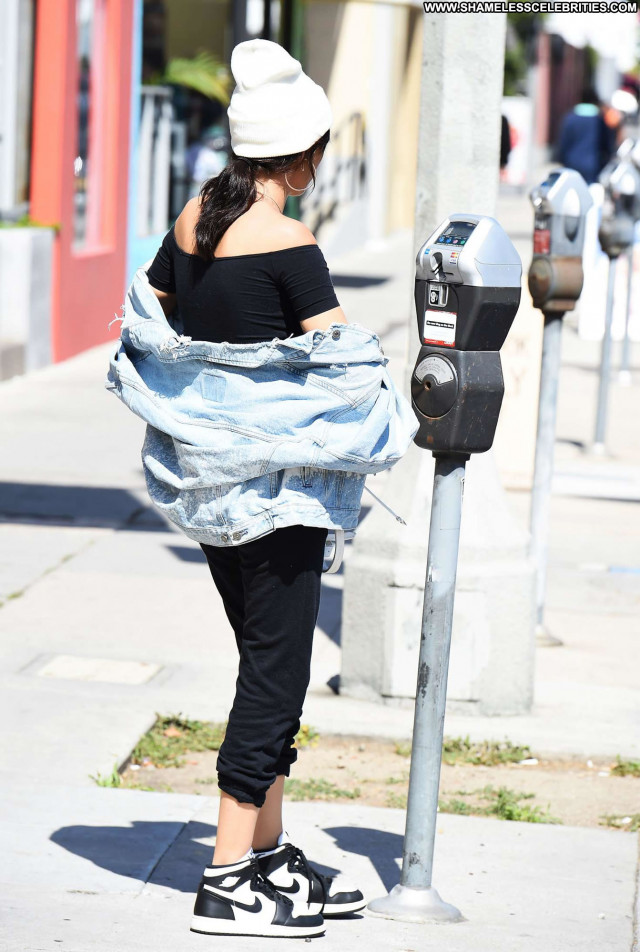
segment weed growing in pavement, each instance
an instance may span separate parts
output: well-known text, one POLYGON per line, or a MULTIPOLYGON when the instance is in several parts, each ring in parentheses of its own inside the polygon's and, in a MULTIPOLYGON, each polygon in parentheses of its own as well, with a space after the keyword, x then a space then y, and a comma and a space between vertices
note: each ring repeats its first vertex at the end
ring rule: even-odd
MULTIPOLYGON (((443 741, 442 762, 449 765, 464 763, 475 765, 491 766, 509 763, 516 763, 532 756, 529 746, 514 744, 506 738, 503 742, 488 740, 473 743, 468 736, 451 738, 445 737, 443 741)), ((409 757, 411 753, 411 742, 396 742, 395 747, 396 754, 409 757)))
POLYGON ((604 815, 601 819, 600 825, 604 825, 629 832, 640 832, 640 813, 633 814, 624 816, 620 815, 604 815))
POLYGON ((387 791, 385 806, 393 808, 407 809, 407 794, 403 794, 392 791, 387 791))
POLYGON ((355 799, 360 796, 360 788, 357 787, 353 790, 340 789, 334 783, 321 778, 313 778, 306 780, 287 778, 284 785, 284 794, 297 801, 318 799, 322 800, 346 798, 355 799))
POLYGON ((181 767, 184 763, 182 755, 188 752, 194 752, 208 750, 218 750, 224 738, 226 723, 213 723, 182 718, 180 714, 165 716, 156 713, 156 721, 147 733, 141 738, 131 754, 130 762, 134 764, 151 764, 157 767, 181 767))
POLYGON ((412 747, 411 742, 407 741, 397 741, 394 746, 395 752, 398 756, 408 757, 411 755, 411 751, 412 747))
POLYGON ((391 776, 387 777, 384 782, 388 785, 393 785, 406 782, 408 781, 408 773, 404 772, 402 777, 391 776))
POLYGON ((519 801, 533 799, 536 794, 528 793, 520 793, 503 786, 496 789, 489 785, 475 791, 456 790, 451 800, 440 800, 438 806, 440 812, 470 815, 493 816, 503 820, 537 823, 549 823, 553 824, 562 823, 559 819, 544 811, 539 806, 522 805, 519 801), (480 801, 487 802, 486 806, 476 803, 458 799, 458 797, 476 797, 480 801))
POLYGON ((307 724, 302 724, 295 738, 294 747, 299 748, 313 747, 317 746, 319 736, 319 732, 313 727, 307 724))
POLYGON ((122 784, 122 778, 119 772, 117 762, 115 762, 111 774, 104 776, 98 771, 96 775, 89 775, 90 779, 94 780, 97 785, 103 787, 120 787, 122 784))
MULTIPOLYGON (((180 713, 164 716, 156 712, 156 720, 148 732, 139 740, 130 757, 130 763, 140 765, 152 765, 156 767, 180 767, 184 765, 184 757, 185 753, 219 749, 224 739, 227 724, 186 719, 180 713)), ((301 748, 315 746, 320 733, 309 725, 302 725, 295 739, 296 746, 301 748)))
POLYGON ((619 776, 629 776, 640 777, 640 761, 622 760, 619 754, 616 759, 616 764, 611 769, 611 774, 619 776))

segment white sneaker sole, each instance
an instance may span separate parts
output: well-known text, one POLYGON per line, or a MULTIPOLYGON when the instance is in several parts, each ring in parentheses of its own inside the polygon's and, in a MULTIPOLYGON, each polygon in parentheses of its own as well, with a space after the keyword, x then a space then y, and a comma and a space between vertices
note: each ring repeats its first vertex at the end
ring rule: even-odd
POLYGON ((312 927, 298 927, 263 924, 256 924, 255 931, 250 928, 246 922, 244 923, 233 920, 217 919, 204 916, 193 915, 191 922, 191 931, 207 934, 242 935, 252 935, 264 937, 289 937, 289 938, 318 936, 324 934, 325 930, 324 925, 312 927))
POLYGON ((333 916, 338 916, 363 909, 367 905, 366 900, 360 900, 351 903, 333 904, 325 904, 325 905, 322 911, 323 918, 329 918, 333 916))

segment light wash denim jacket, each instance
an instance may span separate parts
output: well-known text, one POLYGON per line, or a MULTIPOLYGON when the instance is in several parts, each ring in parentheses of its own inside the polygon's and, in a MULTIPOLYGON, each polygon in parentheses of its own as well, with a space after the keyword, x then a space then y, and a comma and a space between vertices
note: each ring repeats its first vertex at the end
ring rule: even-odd
POLYGON ((419 426, 408 400, 394 387, 377 335, 359 324, 333 323, 329 328, 260 343, 240 344, 204 342, 179 334, 166 317, 143 269, 137 270, 123 305, 120 346, 110 361, 105 386, 147 423, 141 459, 150 500, 193 541, 228 547, 255 539, 280 527, 296 524, 348 530, 357 526, 366 475, 389 468, 403 456, 419 426))

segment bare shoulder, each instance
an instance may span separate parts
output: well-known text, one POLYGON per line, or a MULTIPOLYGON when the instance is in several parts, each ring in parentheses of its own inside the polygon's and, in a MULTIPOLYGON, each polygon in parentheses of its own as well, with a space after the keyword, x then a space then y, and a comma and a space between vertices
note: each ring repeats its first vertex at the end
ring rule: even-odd
POLYGON ((281 247, 292 247, 300 245, 317 244, 315 237, 311 231, 303 222, 292 219, 286 216, 282 216, 279 222, 279 227, 274 230, 274 240, 277 236, 278 241, 282 242, 281 247))
POLYGON ((184 250, 190 253, 195 253, 195 229, 200 211, 201 201, 199 194, 187 202, 182 211, 176 220, 174 228, 174 232, 179 246, 184 250))

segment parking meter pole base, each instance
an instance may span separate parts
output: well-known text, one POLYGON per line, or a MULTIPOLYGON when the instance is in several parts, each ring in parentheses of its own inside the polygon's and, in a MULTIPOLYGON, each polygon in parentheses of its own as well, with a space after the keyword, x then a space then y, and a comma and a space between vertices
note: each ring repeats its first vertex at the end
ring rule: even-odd
POLYGON ((377 916, 410 922, 423 923, 450 923, 467 921, 461 912, 454 906, 442 900, 437 890, 431 886, 424 888, 409 887, 398 884, 387 895, 373 900, 366 906, 367 912, 377 916))
POLYGON ((564 642, 554 635, 550 633, 548 629, 542 624, 536 625, 535 634, 537 644, 542 647, 556 647, 563 646, 564 642))

